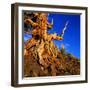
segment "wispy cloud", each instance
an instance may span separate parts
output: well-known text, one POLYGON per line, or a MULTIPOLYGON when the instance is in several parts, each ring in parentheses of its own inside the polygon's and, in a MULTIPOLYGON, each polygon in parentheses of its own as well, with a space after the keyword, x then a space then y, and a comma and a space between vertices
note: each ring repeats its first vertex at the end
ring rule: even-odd
POLYGON ((65 51, 69 51, 70 45, 69 43, 65 43, 64 46, 64 48, 67 50, 65 51))
POLYGON ((70 44, 68 43, 61 43, 61 46, 60 46, 62 49, 62 44, 67 52, 68 50, 69 52, 70 44))

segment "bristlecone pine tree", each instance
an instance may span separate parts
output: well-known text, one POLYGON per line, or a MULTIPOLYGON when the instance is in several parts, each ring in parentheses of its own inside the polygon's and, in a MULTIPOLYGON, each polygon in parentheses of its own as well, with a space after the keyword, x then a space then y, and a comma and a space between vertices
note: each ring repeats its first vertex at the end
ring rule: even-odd
POLYGON ((50 76, 67 75, 76 75, 80 74, 80 62, 78 62, 78 59, 73 57, 70 57, 67 55, 63 57, 62 53, 61 53, 60 49, 57 48, 53 42, 53 40, 63 40, 63 38, 59 36, 58 36, 55 34, 48 34, 47 30, 52 28, 53 24, 54 23, 49 23, 47 19, 48 14, 46 13, 24 13, 24 26, 29 26, 29 30, 28 28, 23 28, 25 29, 24 32, 26 33, 30 33, 32 34, 32 38, 26 41, 26 43, 24 45, 24 76, 27 77, 31 77, 46 76, 50 76))

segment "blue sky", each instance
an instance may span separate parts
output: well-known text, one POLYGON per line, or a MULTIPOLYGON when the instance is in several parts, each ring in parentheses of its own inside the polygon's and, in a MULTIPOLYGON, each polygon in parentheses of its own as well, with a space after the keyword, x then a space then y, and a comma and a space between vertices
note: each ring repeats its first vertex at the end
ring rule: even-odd
MULTIPOLYGON (((53 28, 50 30, 48 30, 48 33, 57 33, 59 36, 61 34, 62 30, 64 27, 66 22, 69 21, 69 23, 66 30, 63 38, 65 38, 61 41, 57 40, 54 40, 55 45, 59 48, 61 47, 61 44, 64 44, 66 51, 79 58, 80 58, 80 15, 74 14, 65 14, 55 13, 51 13, 50 15, 49 13, 48 20, 50 23, 53 18, 53 28)), ((24 38, 25 42, 28 38, 31 38, 31 36, 26 34, 25 33, 24 38)))

